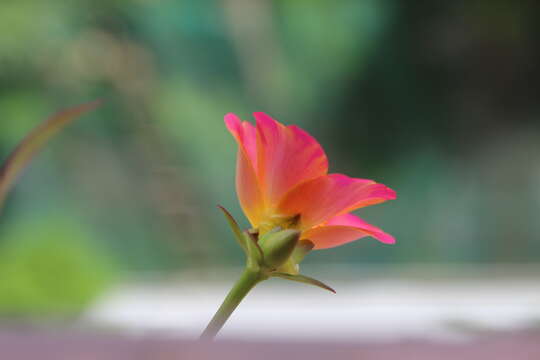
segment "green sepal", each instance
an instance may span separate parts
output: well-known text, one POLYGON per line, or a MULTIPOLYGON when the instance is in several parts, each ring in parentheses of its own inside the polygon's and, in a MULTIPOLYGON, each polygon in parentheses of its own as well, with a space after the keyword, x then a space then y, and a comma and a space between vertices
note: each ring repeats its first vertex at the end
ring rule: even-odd
POLYGON ((293 275, 299 275, 299 265, 307 254, 314 248, 314 244, 310 241, 305 239, 299 241, 293 251, 289 259, 283 264, 276 269, 277 272, 285 273, 293 275))
POLYGON ((217 205, 218 207, 223 213, 234 235, 236 240, 240 246, 244 251, 246 255, 248 268, 258 271, 263 261, 263 252, 260 247, 258 243, 257 235, 250 230, 242 231, 234 218, 227 209, 220 205, 217 205))
POLYGON ((300 231, 292 229, 285 229, 267 233, 260 240, 260 245, 264 255, 264 263, 269 269, 273 270, 278 268, 287 262, 290 258, 299 240, 300 235, 300 231))
POLYGON ((263 252, 257 241, 256 235, 252 233, 248 230, 247 230, 242 233, 246 246, 247 250, 246 254, 247 258, 247 267, 253 270, 259 270, 264 258, 263 252))
POLYGON ((276 272, 269 274, 273 277, 277 277, 288 280, 293 281, 300 282, 313 285, 329 291, 333 293, 337 293, 334 289, 320 281, 303 275, 295 275, 284 273, 276 272))
POLYGON ((247 255, 249 255, 245 237, 242 231, 239 227, 236 221, 229 211, 222 206, 221 205, 217 205, 218 208, 222 211, 225 216, 228 223, 232 231, 233 232, 238 243, 247 255))
POLYGON ((304 258, 314 247, 314 243, 308 240, 304 239, 299 241, 291 256, 292 261, 296 264, 299 264, 304 258))
POLYGON ((295 275, 299 274, 299 265, 293 260, 292 255, 285 263, 278 267, 275 271, 280 273, 284 273, 288 274, 295 275))

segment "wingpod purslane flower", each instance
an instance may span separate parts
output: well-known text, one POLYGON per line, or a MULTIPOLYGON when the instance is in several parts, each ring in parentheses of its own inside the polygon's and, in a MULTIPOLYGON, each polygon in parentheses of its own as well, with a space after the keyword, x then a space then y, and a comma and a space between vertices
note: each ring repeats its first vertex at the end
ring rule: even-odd
POLYGON ((285 126, 264 113, 258 112, 253 114, 256 120, 256 126, 241 120, 234 114, 226 114, 225 119, 226 126, 238 143, 236 186, 238 197, 242 208, 253 228, 258 229, 261 235, 276 227, 293 228, 301 231, 300 239, 306 239, 312 242, 315 250, 335 247, 368 236, 372 237, 384 243, 391 244, 395 242, 395 238, 349 212, 354 210, 396 198, 396 192, 386 186, 372 180, 353 178, 340 174, 328 174, 328 161, 324 151, 317 141, 305 131, 293 125, 285 126))
POLYGON ((251 224, 251 229, 242 231, 230 213, 221 207, 237 239, 247 256, 246 269, 225 300, 203 333, 201 339, 212 339, 248 292, 258 283, 271 277, 275 277, 310 284, 335 292, 329 286, 315 279, 299 274, 299 264, 310 251, 335 247, 369 236, 385 244, 395 244, 395 238, 351 213, 355 210, 396 198, 396 192, 384 185, 368 179, 352 178, 342 174, 329 174, 327 157, 321 146, 311 135, 294 125, 285 126, 264 113, 255 112, 255 126, 231 113, 225 116, 225 123, 238 145, 236 173, 236 189, 241 208, 251 224))

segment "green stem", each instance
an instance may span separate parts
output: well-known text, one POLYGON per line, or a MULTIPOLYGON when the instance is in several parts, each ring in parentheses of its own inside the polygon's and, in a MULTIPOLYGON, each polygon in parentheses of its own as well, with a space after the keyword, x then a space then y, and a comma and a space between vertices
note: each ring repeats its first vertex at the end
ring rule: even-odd
POLYGON ((217 334, 233 312, 243 299, 255 285, 264 279, 264 277, 260 271, 256 271, 246 268, 240 278, 235 284, 210 322, 200 337, 201 340, 212 340, 217 334))

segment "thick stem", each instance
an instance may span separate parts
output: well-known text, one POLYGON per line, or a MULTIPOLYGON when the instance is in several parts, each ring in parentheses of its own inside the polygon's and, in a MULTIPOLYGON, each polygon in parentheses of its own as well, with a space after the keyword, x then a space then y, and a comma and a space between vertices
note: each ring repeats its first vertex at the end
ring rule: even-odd
POLYGON ((252 270, 246 268, 240 278, 235 284, 234 286, 230 291, 220 307, 200 337, 201 340, 212 340, 217 334, 233 312, 247 294, 256 284, 264 279, 261 272, 252 270))

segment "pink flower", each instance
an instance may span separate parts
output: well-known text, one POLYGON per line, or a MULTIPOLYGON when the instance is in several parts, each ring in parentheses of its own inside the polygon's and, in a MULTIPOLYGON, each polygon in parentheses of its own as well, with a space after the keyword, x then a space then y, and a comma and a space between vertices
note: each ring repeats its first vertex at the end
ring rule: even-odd
POLYGON ((328 160, 320 144, 305 131, 293 125, 285 126, 264 113, 258 112, 253 114, 256 120, 256 126, 242 121, 234 114, 226 114, 225 119, 226 126, 236 140, 239 147, 237 161, 236 186, 238 197, 243 210, 253 227, 263 234, 276 227, 298 229, 301 233, 301 239, 311 240, 315 250, 339 246, 366 236, 370 236, 384 243, 391 244, 395 242, 395 238, 349 212, 361 208, 397 198, 395 191, 372 180, 353 178, 340 174, 328 174, 328 160))

